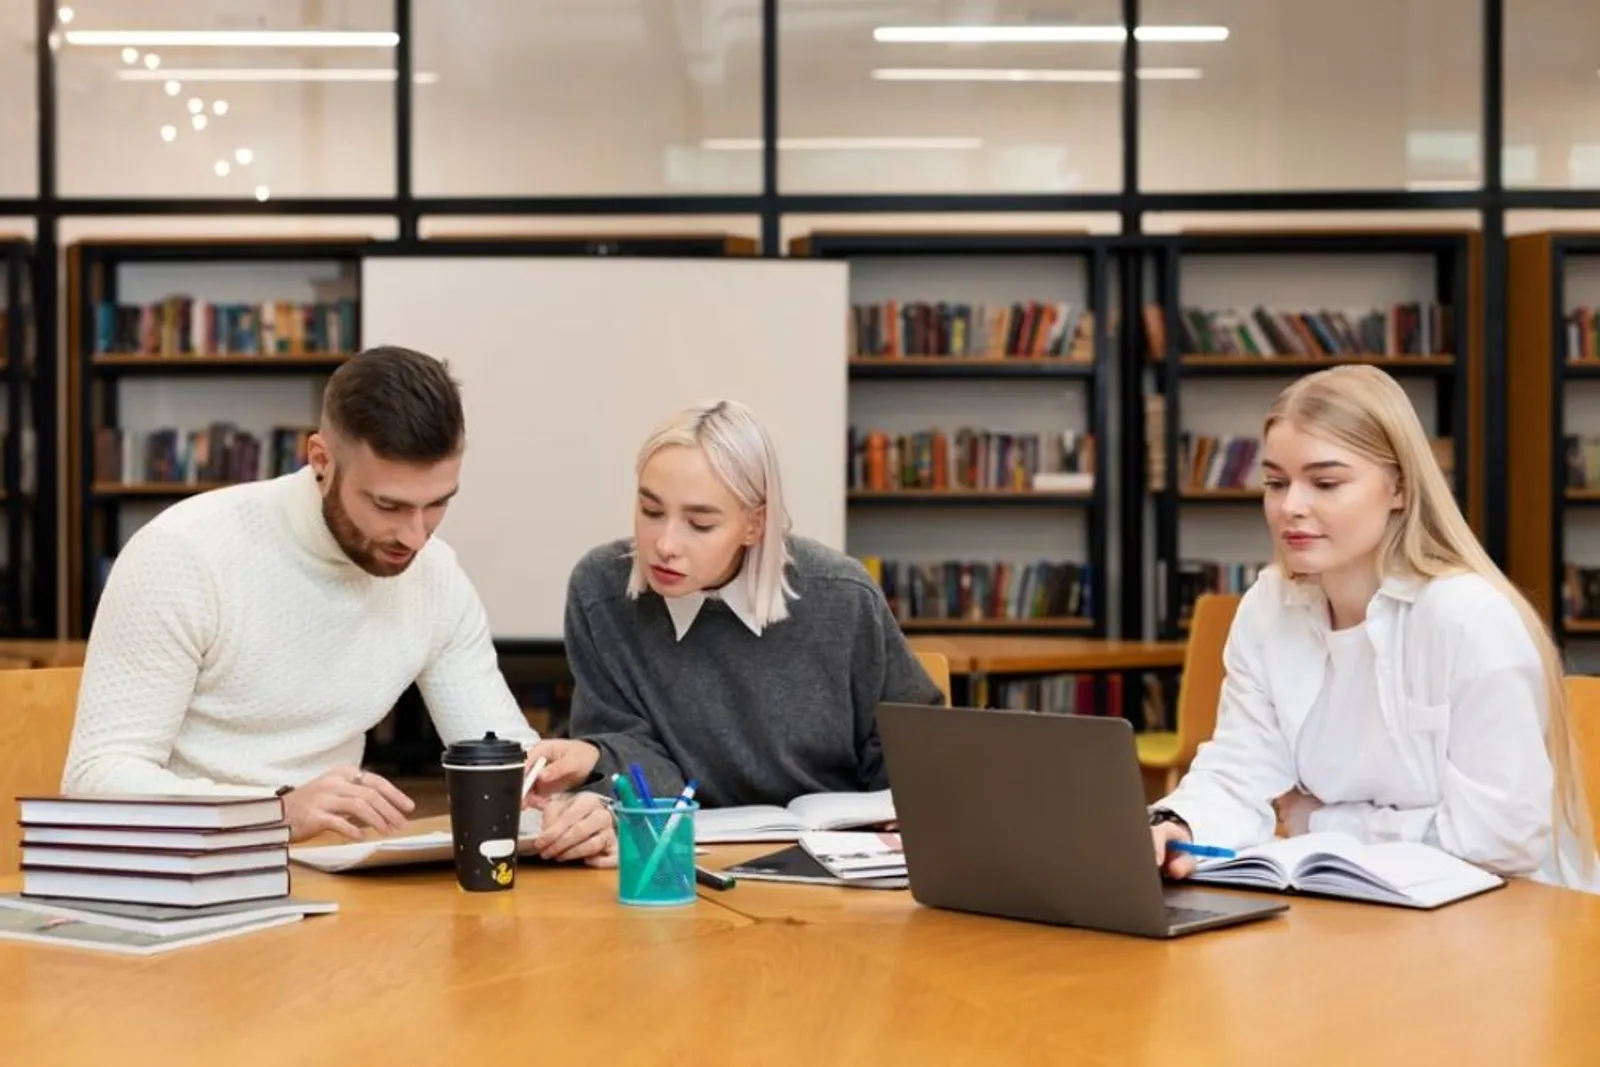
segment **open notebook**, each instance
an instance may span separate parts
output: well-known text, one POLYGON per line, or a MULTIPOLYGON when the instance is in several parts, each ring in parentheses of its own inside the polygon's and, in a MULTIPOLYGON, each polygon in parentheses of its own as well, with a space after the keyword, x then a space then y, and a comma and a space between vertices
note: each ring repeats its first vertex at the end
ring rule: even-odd
POLYGON ((1194 882, 1306 893, 1426 909, 1439 907, 1504 885, 1504 879, 1433 847, 1409 842, 1362 843, 1351 836, 1338 833, 1310 833, 1238 851, 1234 859, 1202 859, 1190 879, 1194 882))
POLYGON ((846 792, 810 794, 796 798, 784 807, 773 805, 755 805, 702 809, 696 816, 695 839, 698 844, 729 842, 797 841, 808 831, 839 830, 877 825, 895 820, 893 803, 889 790, 873 792, 846 792))
MULTIPOLYGON (((424 833, 328 845, 290 847, 289 854, 290 861, 328 873, 448 863, 454 860, 453 834, 448 829, 424 833)), ((535 851, 534 844, 542 828, 542 813, 536 810, 525 810, 520 814, 518 855, 529 855, 535 851)))

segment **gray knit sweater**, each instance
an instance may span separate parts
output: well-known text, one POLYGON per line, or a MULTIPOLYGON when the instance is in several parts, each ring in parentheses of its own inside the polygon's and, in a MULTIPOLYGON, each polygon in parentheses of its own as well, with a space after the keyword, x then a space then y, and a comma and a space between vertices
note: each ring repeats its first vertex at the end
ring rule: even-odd
POLYGON ((812 792, 873 790, 888 787, 874 711, 880 701, 939 704, 944 699, 908 646, 879 588, 857 560, 809 539, 793 536, 789 577, 798 599, 789 601, 790 617, 755 635, 718 599, 708 599, 680 642, 662 597, 650 591, 633 600, 625 594, 631 564, 628 541, 615 541, 590 551, 572 571, 564 619, 566 648, 576 682, 571 711, 571 736, 595 743, 602 753, 596 771, 607 776, 638 761, 657 795, 676 793, 693 777, 702 806, 781 804, 812 792))

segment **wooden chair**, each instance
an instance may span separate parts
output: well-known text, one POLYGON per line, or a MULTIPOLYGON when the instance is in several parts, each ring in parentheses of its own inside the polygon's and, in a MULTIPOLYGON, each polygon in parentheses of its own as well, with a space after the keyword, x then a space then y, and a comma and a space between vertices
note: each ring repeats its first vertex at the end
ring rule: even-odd
POLYGON ((1192 615, 1175 711, 1175 730, 1140 733, 1137 737, 1138 754, 1148 800, 1155 801, 1173 790, 1201 744, 1209 739, 1214 730, 1224 676, 1223 650, 1242 595, 1207 593, 1197 598, 1192 615))
POLYGON ((0 671, 0 876, 17 872, 20 860, 17 796, 23 795, 51 795, 59 792, 72 732, 81 673, 81 667, 0 671))
POLYGON ((946 706, 950 705, 952 698, 951 678, 948 659, 944 654, 935 652, 917 652, 916 654, 924 670, 943 693, 946 706))
POLYGON ((1583 784, 1586 791, 1596 847, 1600 849, 1600 677, 1586 676, 1570 676, 1565 679, 1572 727, 1582 762, 1581 771, 1583 784))

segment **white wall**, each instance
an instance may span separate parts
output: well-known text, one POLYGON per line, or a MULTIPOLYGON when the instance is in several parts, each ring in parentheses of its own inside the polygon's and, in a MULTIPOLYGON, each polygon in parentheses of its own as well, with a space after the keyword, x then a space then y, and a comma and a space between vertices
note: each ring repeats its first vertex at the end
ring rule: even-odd
POLYGON ((718 396, 746 402, 766 427, 779 454, 786 504, 796 532, 844 548, 846 267, 841 263, 734 259, 376 257, 363 264, 362 341, 413 345, 448 360, 462 387, 469 441, 460 494, 440 531, 480 590, 497 638, 559 641, 568 575, 581 556, 596 545, 631 534, 635 453, 653 425, 684 406, 718 396))

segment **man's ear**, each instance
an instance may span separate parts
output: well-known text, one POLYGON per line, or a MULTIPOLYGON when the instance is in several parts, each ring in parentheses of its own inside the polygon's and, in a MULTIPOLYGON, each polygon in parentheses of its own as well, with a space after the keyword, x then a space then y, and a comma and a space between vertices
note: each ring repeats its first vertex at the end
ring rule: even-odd
POLYGON ((762 506, 751 511, 748 516, 743 544, 747 547, 753 546, 759 543, 764 535, 766 516, 766 508, 762 506))
POLYGON ((329 441, 318 431, 311 434, 307 440, 307 451, 308 465, 312 467, 317 482, 326 485, 331 479, 333 459, 333 453, 329 441))

